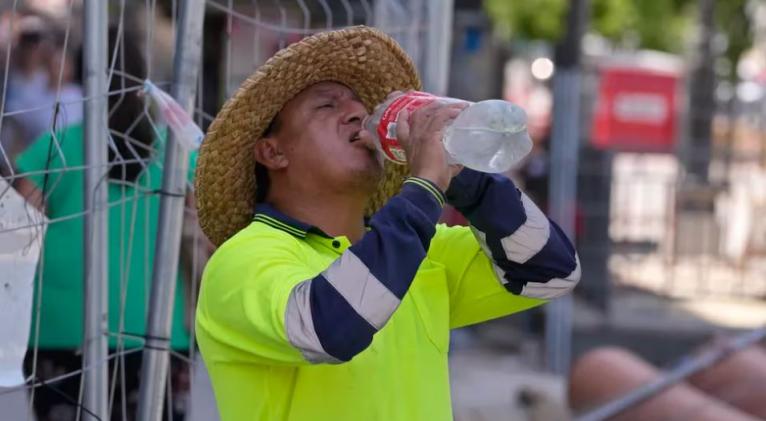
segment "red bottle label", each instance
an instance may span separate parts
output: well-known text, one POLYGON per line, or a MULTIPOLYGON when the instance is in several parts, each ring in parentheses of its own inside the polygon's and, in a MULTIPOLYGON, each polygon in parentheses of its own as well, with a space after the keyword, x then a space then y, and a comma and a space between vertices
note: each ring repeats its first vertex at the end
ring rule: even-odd
POLYGON ((435 101, 438 97, 424 92, 413 91, 396 98, 385 110, 382 115, 377 127, 377 133, 380 140, 382 150, 386 158, 396 163, 403 164, 406 162, 406 156, 403 148, 397 139, 396 132, 397 121, 399 114, 402 110, 407 110, 410 114, 416 110, 435 101))

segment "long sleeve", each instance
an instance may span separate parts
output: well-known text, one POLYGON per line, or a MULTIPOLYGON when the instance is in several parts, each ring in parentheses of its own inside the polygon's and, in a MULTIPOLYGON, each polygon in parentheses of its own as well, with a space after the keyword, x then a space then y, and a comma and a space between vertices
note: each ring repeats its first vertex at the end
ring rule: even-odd
POLYGON ((201 348, 210 355, 226 355, 230 358, 273 364, 340 363, 350 360, 369 346, 375 333, 381 330, 399 306, 425 257, 444 203, 444 195, 434 186, 425 180, 410 178, 405 183, 400 193, 370 219, 369 230, 363 237, 317 274, 316 268, 307 263, 300 251, 301 233, 286 226, 286 233, 262 224, 255 233, 242 232, 224 245, 213 257, 204 275, 197 321, 201 348), (213 347, 226 347, 225 352, 214 352, 213 347))
POLYGON ((490 258, 498 279, 508 291, 514 294, 532 298, 551 299, 570 292, 580 280, 579 260, 572 244, 559 227, 547 218, 539 208, 522 192, 517 189, 511 180, 503 176, 482 173, 465 168, 452 182, 446 194, 448 201, 469 220, 474 234, 485 254, 490 258))
POLYGON ((428 250, 443 203, 436 199, 441 193, 428 182, 411 178, 411 182, 405 184, 401 193, 393 199, 370 220, 370 230, 362 239, 347 250, 322 273, 298 286, 294 289, 287 307, 287 332, 291 343, 302 349, 310 360, 333 362, 347 361, 371 344, 373 335, 382 328, 399 306, 428 250))

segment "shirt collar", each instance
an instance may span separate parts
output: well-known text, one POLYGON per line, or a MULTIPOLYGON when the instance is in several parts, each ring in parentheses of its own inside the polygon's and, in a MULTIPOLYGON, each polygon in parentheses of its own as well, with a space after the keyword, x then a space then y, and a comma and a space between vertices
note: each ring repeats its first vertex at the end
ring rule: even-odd
POLYGON ((263 223, 272 227, 286 232, 297 237, 304 238, 310 232, 314 232, 326 236, 320 229, 295 219, 281 212, 270 204, 266 203, 258 203, 255 208, 255 216, 252 220, 263 223))

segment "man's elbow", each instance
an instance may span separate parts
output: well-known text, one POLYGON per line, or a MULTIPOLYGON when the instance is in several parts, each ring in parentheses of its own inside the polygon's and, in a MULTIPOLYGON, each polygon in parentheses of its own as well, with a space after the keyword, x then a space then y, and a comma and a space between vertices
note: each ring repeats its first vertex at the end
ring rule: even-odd
POLYGON ((522 291, 521 295, 529 297, 550 300, 571 293, 579 282, 581 277, 581 270, 579 258, 576 253, 572 254, 567 253, 562 255, 557 258, 554 266, 558 268, 559 275, 536 282, 527 282, 522 291))
POLYGON ((569 274, 562 278, 553 279, 551 282, 561 285, 561 288, 556 289, 557 294, 554 298, 567 294, 572 292, 581 279, 581 267, 579 257, 575 251, 573 255, 569 254, 566 256, 562 256, 562 263, 567 267, 574 267, 569 274))
POLYGON ((551 268, 556 274, 553 280, 562 281, 562 284, 567 286, 566 291, 560 295, 571 292, 581 279, 581 267, 578 254, 571 241, 562 235, 559 242, 559 247, 556 247, 553 260, 551 263, 551 268))
POLYGON ((565 279, 569 281, 572 285, 572 290, 579 282, 581 278, 581 267, 578 254, 575 251, 574 256, 567 256, 568 261, 574 268, 572 271, 565 279))

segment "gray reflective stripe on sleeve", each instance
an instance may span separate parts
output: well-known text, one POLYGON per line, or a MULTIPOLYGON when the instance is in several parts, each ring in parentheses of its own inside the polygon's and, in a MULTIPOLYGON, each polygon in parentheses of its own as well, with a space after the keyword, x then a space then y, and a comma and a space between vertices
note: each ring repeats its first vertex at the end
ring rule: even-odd
POLYGON ((366 265, 351 251, 347 250, 322 274, 327 280, 360 316, 378 331, 382 328, 399 305, 401 301, 371 273, 366 265))
POLYGON ((527 218, 524 224, 520 227, 512 234, 502 239, 501 243, 508 259, 513 262, 523 264, 543 249, 547 242, 550 236, 550 224, 548 220, 541 210, 522 192, 521 197, 522 202, 527 218))
POLYGON ((579 282, 581 273, 579 257, 576 254, 576 267, 570 275, 563 279, 557 278, 552 279, 544 283, 534 282, 529 282, 524 286, 520 295, 532 298, 547 299, 557 298, 570 292, 579 282))
POLYGON ((341 363, 341 361, 326 353, 321 344, 316 333, 312 317, 310 302, 310 297, 311 279, 300 283, 293 288, 290 294, 287 305, 285 316, 285 323, 286 333, 289 341, 293 346, 299 350, 306 360, 312 363, 341 363))
POLYGON ((545 283, 532 282, 528 282, 523 288, 520 295, 525 297, 543 299, 552 299, 566 294, 571 291, 575 284, 573 282, 560 279, 552 279, 545 283))
POLYGON ((492 256, 492 255, 488 246, 486 238, 486 234, 480 231, 475 227, 471 224, 470 228, 485 255, 492 256))
POLYGON ((483 252, 486 256, 490 257, 490 262, 496 276, 496 278, 500 283, 504 285, 509 282, 505 279, 505 271, 496 264, 494 262, 491 258, 492 255, 487 244, 486 235, 482 232, 477 229, 473 226, 470 226, 470 228, 478 242, 483 252))
POLYGON ((505 285, 509 282, 505 277, 505 271, 497 265, 493 263, 491 265, 496 276, 496 280, 503 285, 505 285))

